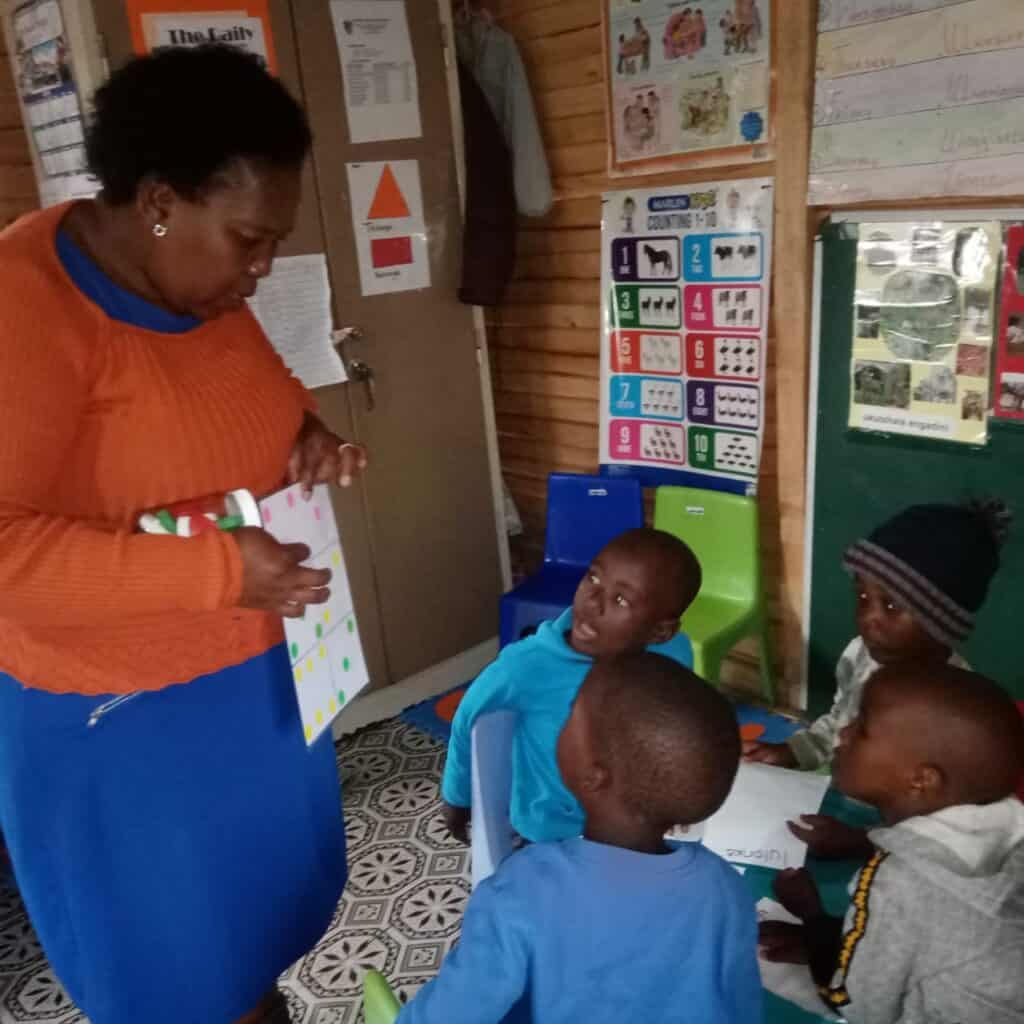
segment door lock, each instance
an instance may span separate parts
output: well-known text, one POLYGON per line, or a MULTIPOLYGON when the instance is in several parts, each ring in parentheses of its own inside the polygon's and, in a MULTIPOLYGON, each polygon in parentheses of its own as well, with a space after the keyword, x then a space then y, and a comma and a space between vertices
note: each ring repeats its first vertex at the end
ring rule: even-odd
POLYGON ((371 412, 375 406, 375 378, 373 369, 370 365, 359 359, 350 359, 348 365, 348 373, 351 380, 355 382, 360 382, 364 384, 366 391, 367 407, 371 412))

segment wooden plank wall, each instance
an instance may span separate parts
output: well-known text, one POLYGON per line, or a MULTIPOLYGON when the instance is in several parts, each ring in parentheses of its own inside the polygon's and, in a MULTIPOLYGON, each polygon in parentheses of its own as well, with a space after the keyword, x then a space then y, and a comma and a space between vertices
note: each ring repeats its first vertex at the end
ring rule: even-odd
POLYGON ((25 212, 38 207, 38 196, 27 139, 22 125, 16 93, 3 33, 0 30, 0 229, 25 212))
MULTIPOLYGON (((528 564, 539 561, 543 541, 546 476, 552 471, 594 472, 598 457, 600 195, 603 190, 772 174, 777 178, 773 297, 769 334, 768 405, 760 487, 763 550, 783 679, 781 700, 795 705, 799 682, 806 413, 812 230, 806 196, 816 5, 814 0, 791 0, 775 4, 777 53, 786 73, 776 76, 776 161, 631 178, 609 179, 600 0, 489 0, 499 24, 515 36, 528 70, 556 187, 556 202, 548 217, 521 222, 516 278, 503 305, 487 315, 503 475, 524 519, 523 557, 528 564)), ((752 647, 739 648, 724 677, 739 684, 753 680, 752 647)))

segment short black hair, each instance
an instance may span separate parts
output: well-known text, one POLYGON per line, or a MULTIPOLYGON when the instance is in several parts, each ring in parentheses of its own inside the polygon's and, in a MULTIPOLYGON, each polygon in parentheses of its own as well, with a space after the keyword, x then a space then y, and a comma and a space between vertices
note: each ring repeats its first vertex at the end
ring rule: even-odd
POLYGON ((697 596, 702 584, 702 570, 699 560, 687 544, 673 534, 649 527, 639 527, 627 531, 612 540, 608 546, 620 546, 628 551, 651 556, 670 581, 672 604, 670 614, 681 617, 697 596))
POLYGON ((85 137, 89 168, 102 184, 104 198, 114 206, 131 202, 144 179, 163 181, 184 198, 193 200, 214 185, 216 177, 240 161, 257 167, 300 168, 311 146, 311 134, 305 113, 283 84, 267 71, 259 57, 225 45, 206 45, 193 48, 167 48, 133 59, 116 71, 95 95, 95 110, 85 137))
POLYGON ((687 825, 705 820, 722 805, 732 786, 739 765, 741 746, 738 722, 731 704, 713 687, 687 668, 666 656, 644 651, 596 661, 584 683, 586 707, 595 752, 608 759, 609 767, 632 812, 659 826, 687 825))
POLYGON ((950 665, 929 666, 903 664, 881 668, 870 680, 871 688, 880 687, 906 701, 906 731, 919 755, 939 765, 962 803, 991 804, 1014 793, 1024 772, 1024 719, 1013 700, 997 683, 978 673, 950 665))

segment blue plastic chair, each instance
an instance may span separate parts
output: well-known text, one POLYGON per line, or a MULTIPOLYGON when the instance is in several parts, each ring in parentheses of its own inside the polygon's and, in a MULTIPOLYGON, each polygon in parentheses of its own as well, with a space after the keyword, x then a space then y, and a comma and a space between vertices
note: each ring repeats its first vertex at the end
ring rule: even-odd
POLYGON ((541 570, 500 599, 500 647, 516 641, 543 621, 554 618, 571 604, 577 587, 591 561, 608 542, 624 531, 645 525, 641 487, 636 479, 554 473, 549 476, 548 487, 544 561, 541 570))

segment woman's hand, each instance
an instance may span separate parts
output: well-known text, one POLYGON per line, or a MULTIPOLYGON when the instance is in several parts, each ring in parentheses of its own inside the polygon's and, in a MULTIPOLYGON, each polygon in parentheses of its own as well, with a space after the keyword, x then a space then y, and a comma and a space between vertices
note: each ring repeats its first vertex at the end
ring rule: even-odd
POLYGON ((288 483, 301 483, 304 496, 308 497, 312 492, 313 484, 335 482, 344 487, 349 486, 353 477, 367 466, 366 450, 360 445, 344 441, 325 426, 317 417, 307 412, 288 463, 288 483))
POLYGON ((310 549, 304 544, 281 544, 265 531, 256 527, 243 527, 230 532, 238 545, 242 558, 244 568, 242 592, 239 603, 243 607, 276 613, 286 617, 301 618, 307 604, 318 604, 326 602, 330 594, 327 585, 331 578, 330 570, 305 567, 300 564, 310 556, 310 549))
POLYGON ((756 762, 788 768, 797 768, 798 762, 790 747, 784 743, 767 743, 755 741, 744 741, 743 746, 743 759, 749 762, 756 762))
POLYGON ((822 859, 842 859, 853 858, 866 860, 873 855, 874 849, 865 829, 849 826, 830 816, 817 814, 801 816, 797 821, 786 822, 788 829, 797 838, 807 843, 809 854, 822 859))

